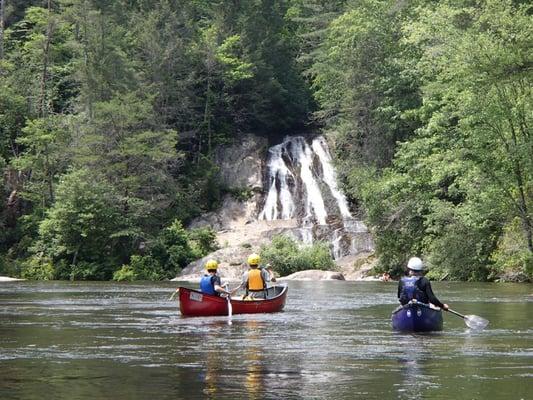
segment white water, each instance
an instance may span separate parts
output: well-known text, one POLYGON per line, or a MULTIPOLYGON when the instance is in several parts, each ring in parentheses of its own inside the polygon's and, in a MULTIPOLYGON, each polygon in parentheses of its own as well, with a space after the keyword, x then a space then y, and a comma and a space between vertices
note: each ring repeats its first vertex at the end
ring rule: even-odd
POLYGON ((299 222, 296 236, 305 244, 312 244, 315 239, 326 240, 330 243, 333 258, 339 258, 345 255, 371 250, 373 246, 366 227, 362 222, 354 219, 349 209, 346 198, 338 186, 336 174, 327 143, 322 136, 315 137, 310 145, 303 136, 286 137, 282 143, 270 148, 267 163, 267 175, 268 189, 266 199, 258 218, 262 220, 291 219, 296 218, 299 222), (330 216, 335 218, 328 221, 330 216))
POLYGON ((344 219, 348 218, 352 218, 346 199, 343 193, 338 189, 336 173, 333 167, 331 157, 326 143, 323 137, 318 137, 313 140, 312 145, 313 150, 318 156, 320 160, 323 172, 323 178, 325 182, 329 187, 333 196, 337 199, 337 204, 344 219))
POLYGON ((268 172, 269 191, 263 209, 259 215, 259 219, 270 220, 295 218, 296 209, 294 199, 301 194, 304 199, 305 208, 303 218, 308 219, 314 219, 320 225, 326 224, 327 213, 319 186, 317 182, 317 173, 313 168, 314 154, 311 148, 302 136, 286 138, 283 143, 270 148, 267 165, 268 172), (289 161, 288 166, 285 159, 289 161), (290 180, 292 184, 288 185, 290 180))
POLYGON ((311 219, 314 215, 319 225, 325 225, 327 214, 321 192, 315 178, 317 174, 312 170, 313 160, 313 153, 310 147, 302 137, 295 137, 291 147, 292 151, 291 150, 292 159, 296 161, 296 165, 300 167, 300 177, 303 184, 305 200, 305 218, 311 219))
POLYGON ((294 182, 294 176, 285 163, 282 154, 285 150, 283 143, 269 149, 268 167, 269 189, 265 205, 258 219, 270 220, 280 219, 289 219, 293 217, 295 206, 289 187, 288 178, 292 178, 292 182, 294 182), (278 209, 278 202, 281 209, 281 213, 278 209))

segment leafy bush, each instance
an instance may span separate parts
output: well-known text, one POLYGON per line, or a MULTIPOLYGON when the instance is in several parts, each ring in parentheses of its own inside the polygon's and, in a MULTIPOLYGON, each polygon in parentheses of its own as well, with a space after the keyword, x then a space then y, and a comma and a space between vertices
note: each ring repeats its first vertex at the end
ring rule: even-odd
POLYGON ((36 255, 44 254, 51 261, 55 268, 55 277, 61 279, 109 279, 112 275, 112 267, 118 242, 112 238, 115 233, 120 230, 122 223, 113 187, 87 170, 82 169, 70 172, 62 177, 56 189, 56 200, 52 207, 46 212, 46 218, 39 223, 39 238, 30 250, 36 255))
POLYGON ((191 247, 189 243, 187 231, 179 220, 175 220, 171 225, 163 230, 158 237, 155 243, 150 250, 150 253, 159 264, 167 271, 174 273, 178 271, 184 266, 194 259, 191 247))
POLYGON ((218 246, 216 240, 216 233, 210 228, 205 227, 203 228, 198 228, 192 229, 187 232, 188 236, 188 240, 190 244, 191 249, 195 259, 200 258, 213 251, 217 250, 218 246))
POLYGON ((491 277, 509 281, 531 281, 533 278, 533 256, 527 247, 526 239, 520 226, 521 222, 518 218, 515 218, 504 228, 503 233, 499 241, 496 249, 491 258, 494 263, 491 277))
POLYGON ((125 264, 118 270, 114 272, 113 276, 113 280, 118 281, 132 281, 136 280, 136 276, 132 266, 127 264, 125 264))
POLYGON ((248 187, 226 187, 222 189, 224 192, 229 194, 235 199, 239 201, 244 201, 242 202, 249 200, 253 197, 254 193, 253 189, 252 189, 248 187))
POLYGON ((264 262, 270 264, 272 268, 282 276, 285 276, 295 272, 309 269, 330 270, 336 268, 327 244, 322 242, 317 242, 310 246, 306 246, 300 247, 298 243, 293 239, 285 235, 278 235, 273 237, 271 244, 261 248, 261 255, 264 262))
POLYGON ((167 275, 158 262, 148 255, 149 256, 132 256, 129 265, 124 265, 117 271, 113 274, 113 280, 120 281, 149 280, 155 281, 167 278, 167 275))
POLYGON ((117 271, 113 275, 113 279, 118 281, 125 280, 160 280, 173 278, 184 267, 191 262, 204 256, 217 249, 215 232, 209 228, 201 228, 189 230, 185 230, 180 220, 175 220, 170 226, 162 230, 159 235, 152 244, 148 246, 146 255, 133 255, 129 264, 124 265, 117 271))
POLYGON ((22 278, 32 280, 50 280, 54 279, 54 275, 55 271, 51 260, 35 256, 30 258, 22 264, 22 272, 21 274, 22 278))

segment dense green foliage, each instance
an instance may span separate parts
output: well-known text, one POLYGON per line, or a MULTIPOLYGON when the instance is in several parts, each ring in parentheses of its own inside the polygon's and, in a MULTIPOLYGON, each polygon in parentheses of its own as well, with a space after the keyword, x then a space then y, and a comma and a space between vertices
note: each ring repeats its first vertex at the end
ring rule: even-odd
POLYGON ((285 18, 289 2, 256 0, 247 2, 201 1, 138 1, 56 0, 44 2, 3 0, 0 57, 0 166, 5 172, 2 191, 1 226, 2 272, 40 278, 85 279, 109 279, 124 264, 139 278, 167 278, 188 262, 213 249, 213 232, 185 232, 180 224, 219 205, 221 193, 212 157, 215 146, 238 139, 243 131, 286 133, 305 125, 307 113, 311 110, 312 96, 298 69, 292 22, 285 18))
POLYGON ((494 0, 474 1, 463 0, 402 2, 369 0, 353 2, 349 10, 332 22, 314 67, 316 92, 328 130, 336 142, 341 170, 351 197, 362 204, 375 234, 381 269, 399 273, 409 256, 416 254, 424 257, 433 268, 433 275, 455 279, 493 279, 505 274, 508 278, 531 279, 533 271, 532 217, 533 197, 533 142, 531 136, 533 112, 532 81, 532 6, 523 2, 494 0))
MULTIPOLYGON (((246 132, 278 137, 312 126, 320 127, 334 145, 341 180, 355 208, 361 208, 374 234, 381 270, 399 273, 408 258, 416 253, 430 263, 433 276, 454 279, 531 279, 533 272, 533 142, 530 134, 533 115, 532 5, 522 0, 216 0, 113 1, 85 0, 2 0, 0 35, 0 167, 3 172, 0 208, 0 272, 41 279, 160 279, 170 277, 184 265, 214 249, 214 232, 188 232, 183 228, 193 217, 218 207, 223 193, 237 189, 220 187, 213 155, 216 146, 238 140, 246 132)), ((287 239, 276 239, 270 249, 280 273, 304 268, 295 261, 288 262, 276 248, 329 265, 325 253, 305 254, 287 239)), ((237 191, 245 198, 249 192, 243 187, 237 191)))
POLYGON ((335 265, 331 255, 327 243, 317 242, 310 246, 300 245, 293 239, 284 235, 278 235, 273 237, 271 244, 262 247, 260 254, 264 263, 270 264, 271 268, 282 276, 286 276, 295 272, 309 269, 328 270, 335 269, 335 265))

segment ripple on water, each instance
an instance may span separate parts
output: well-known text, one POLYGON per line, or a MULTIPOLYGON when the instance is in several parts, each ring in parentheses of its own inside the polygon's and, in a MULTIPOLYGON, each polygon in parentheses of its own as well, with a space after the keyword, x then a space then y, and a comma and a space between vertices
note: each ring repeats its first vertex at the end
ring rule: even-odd
MULTIPOLYGON (((458 317, 445 316, 445 332, 425 335, 408 335, 391 332, 390 314, 396 303, 395 284, 339 282, 318 284, 290 282, 289 298, 284 313, 255 315, 234 315, 229 326, 227 316, 206 318, 181 318, 175 303, 166 301, 175 288, 169 284, 128 285, 84 283, 26 283, 0 287, 0 298, 4 307, 0 310, 0 374, 9 385, 9 392, 0 392, 0 398, 15 398, 24 390, 39 392, 39 387, 30 379, 36 368, 43 373, 43 379, 60 380, 61 372, 48 373, 51 363, 64 368, 63 376, 73 376, 72 371, 85 371, 74 377, 83 382, 83 373, 89 382, 94 376, 108 377, 109 383, 100 382, 108 392, 117 394, 131 387, 158 395, 172 394, 176 398, 188 398, 188 393, 207 393, 200 398, 275 398, 396 399, 418 398, 447 399, 452 392, 459 398, 507 399, 502 393, 513 393, 514 398, 528 398, 527 384, 533 374, 531 337, 533 332, 531 303, 522 301, 530 291, 528 287, 446 283, 434 284, 440 298, 450 301, 459 312, 480 314, 492 322, 485 331, 469 331, 458 317), (148 374, 158 381, 149 388, 141 382, 148 374)), ((68 393, 59 393, 57 399, 68 399, 68 393)))

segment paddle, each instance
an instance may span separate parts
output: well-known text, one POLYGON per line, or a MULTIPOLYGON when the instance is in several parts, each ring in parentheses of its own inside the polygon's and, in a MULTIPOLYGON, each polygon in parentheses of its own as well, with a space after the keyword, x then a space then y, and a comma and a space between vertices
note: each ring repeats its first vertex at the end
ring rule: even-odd
POLYGON ((489 323, 489 321, 483 318, 476 315, 464 315, 457 312, 451 309, 449 309, 445 310, 462 318, 467 326, 472 329, 479 330, 481 330, 485 328, 489 323))
MULTIPOLYGON (((227 295, 226 300, 227 298, 228 314, 228 324, 232 324, 231 320, 232 316, 232 309, 231 296, 231 292, 227 295)), ((228 285, 227 283, 223 286, 227 288, 228 290, 228 285)))
POLYGON ((169 301, 173 300, 174 296, 179 292, 179 287, 171 296, 169 299, 169 301))

